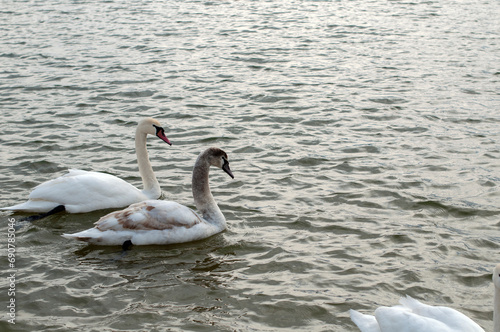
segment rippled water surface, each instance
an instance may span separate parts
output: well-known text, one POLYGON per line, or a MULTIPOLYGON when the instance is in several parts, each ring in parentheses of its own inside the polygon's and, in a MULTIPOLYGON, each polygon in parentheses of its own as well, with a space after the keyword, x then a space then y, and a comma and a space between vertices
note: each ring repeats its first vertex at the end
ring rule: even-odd
POLYGON ((166 199, 193 206, 190 178, 195 157, 204 148, 215 145, 227 151, 235 177, 234 181, 220 172, 211 172, 212 191, 228 221, 228 230, 207 240, 181 245, 136 247, 120 258, 120 248, 91 246, 61 238, 61 234, 86 229, 108 211, 54 215, 39 222, 17 225, 15 270, 9 269, 7 258, 8 217, 19 219, 27 215, 1 212, 1 311, 0 331, 357 331, 348 314, 350 307, 370 314, 377 306, 394 304, 406 293, 430 304, 451 306, 467 314, 488 331, 492 331, 492 300, 491 269, 499 261, 500 219, 500 3, 494 0, 377 1, 373 0, 305 1, 274 0, 232 1, 57 1, 4 1, 0 2, 1 207, 24 201, 33 187, 72 168, 108 172, 141 187, 134 151, 134 132, 137 121, 149 115, 160 120, 173 144, 172 148, 154 138, 148 141, 151 160, 166 199), (8 274, 16 273, 16 325, 7 324, 8 274))

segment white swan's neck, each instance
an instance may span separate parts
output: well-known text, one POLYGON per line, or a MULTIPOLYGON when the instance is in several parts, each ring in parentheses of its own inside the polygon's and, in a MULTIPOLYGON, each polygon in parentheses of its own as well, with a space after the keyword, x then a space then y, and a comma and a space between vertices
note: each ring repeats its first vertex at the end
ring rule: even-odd
POLYGON ((500 332, 500 288, 496 287, 496 285, 494 285, 494 292, 495 290, 494 297, 493 321, 494 325, 494 332, 500 332))
POLYGON ((139 127, 136 132, 135 139, 135 145, 138 164, 139 170, 143 183, 143 192, 148 198, 152 199, 156 199, 160 197, 161 193, 161 189, 159 184, 153 171, 152 166, 150 162, 146 145, 147 134, 139 130, 139 127))
POLYGON ((206 154, 201 154, 196 161, 193 171, 192 182, 192 189, 194 201, 197 208, 203 216, 206 221, 222 229, 226 228, 226 222, 225 218, 214 199, 211 193, 209 183, 209 173, 210 165, 206 154))

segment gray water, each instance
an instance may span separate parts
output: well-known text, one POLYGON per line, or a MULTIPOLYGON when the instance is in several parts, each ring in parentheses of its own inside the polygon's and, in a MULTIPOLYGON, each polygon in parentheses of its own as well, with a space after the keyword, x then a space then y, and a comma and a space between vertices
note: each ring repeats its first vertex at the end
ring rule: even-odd
POLYGON ((499 262, 500 234, 500 4, 497 0, 373 1, 369 0, 309 1, 270 0, 238 1, 75 1, 51 1, 1 1, 0 6, 0 163, 1 171, 0 206, 8 206, 25 200, 33 186, 77 168, 111 173, 141 187, 134 151, 134 132, 137 121, 149 115, 160 120, 173 144, 172 148, 151 137, 147 147, 165 198, 193 207, 190 178, 195 156, 208 146, 218 146, 228 153, 235 180, 215 171, 211 175, 212 191, 228 221, 228 230, 203 241, 179 245, 136 247, 120 258, 120 248, 91 246, 62 238, 60 234, 87 229, 109 210, 82 214, 59 214, 31 224, 18 222, 25 214, 1 213, 0 331, 358 331, 347 314, 350 307, 369 314, 380 305, 393 305, 406 293, 429 304, 450 306, 468 315, 488 331, 492 331, 492 297, 491 270, 499 262), (11 269, 7 260, 8 218, 17 219, 15 266, 11 269), (10 298, 16 299, 16 325, 7 322, 10 298), (8 295, 9 275, 15 273, 15 297, 8 295))

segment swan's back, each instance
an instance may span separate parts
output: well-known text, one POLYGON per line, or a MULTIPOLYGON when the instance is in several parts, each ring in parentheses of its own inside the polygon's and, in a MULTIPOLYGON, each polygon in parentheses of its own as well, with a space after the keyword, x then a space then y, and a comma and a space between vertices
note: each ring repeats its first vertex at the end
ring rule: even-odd
POLYGON ((400 299, 401 305, 389 307, 380 307, 375 310, 375 316, 364 315, 351 309, 351 319, 359 328, 363 332, 485 332, 479 325, 463 314, 451 308, 439 306, 432 306, 424 304, 408 296, 400 299))
POLYGON ((407 296, 400 299, 400 303, 414 313, 420 316, 430 318, 441 322, 454 331, 484 332, 484 330, 476 323, 471 319, 458 311, 448 307, 440 306, 432 306, 424 304, 409 296, 407 296))
POLYGON ((38 185, 30 194, 28 203, 31 201, 35 202, 39 201, 52 202, 56 205, 64 205, 67 211, 71 213, 79 213, 108 208, 117 208, 129 205, 135 202, 147 199, 147 197, 139 190, 125 181, 115 176, 104 173, 71 169, 67 174, 38 185))
POLYGON ((403 308, 398 306, 394 307, 380 307, 375 312, 375 316, 381 332, 453 332, 457 332, 460 330, 455 330, 450 328, 445 324, 437 320, 430 318, 421 316, 403 308))
POLYGON ((177 228, 175 227, 189 229, 204 221, 195 212, 187 207, 172 201, 148 200, 139 203, 133 204, 124 210, 113 212, 103 217, 95 223, 95 227, 101 231, 113 230, 114 231, 141 230, 164 230, 177 228))

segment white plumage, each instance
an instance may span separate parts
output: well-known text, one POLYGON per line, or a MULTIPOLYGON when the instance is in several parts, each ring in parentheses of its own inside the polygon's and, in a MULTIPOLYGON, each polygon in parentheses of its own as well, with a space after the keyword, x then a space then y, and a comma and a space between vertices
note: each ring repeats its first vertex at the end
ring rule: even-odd
POLYGON ((362 332, 465 332, 485 332, 479 325, 463 314, 451 308, 440 306, 432 306, 424 304, 408 296, 400 299, 400 305, 389 307, 380 307, 375 310, 375 316, 364 315, 354 310, 350 310, 351 318, 362 332))
MULTIPOLYGON (((440 306, 432 306, 424 304, 408 296, 400 299, 400 304, 392 307, 380 307, 375 310, 375 316, 362 314, 357 311, 350 309, 351 320, 357 325, 361 332, 485 332, 479 325, 463 314, 451 308, 440 306)), ((493 320, 494 332, 500 332, 500 264, 497 264, 493 271, 492 279, 494 287, 493 312, 493 320)))
POLYGON ((2 209, 5 210, 19 210, 33 212, 45 212, 50 210, 59 205, 64 205, 67 212, 72 213, 79 213, 108 208, 117 208, 148 199, 148 197, 140 190, 123 180, 110 174, 73 169, 71 169, 67 174, 39 185, 30 193, 28 201, 20 204, 2 209))

